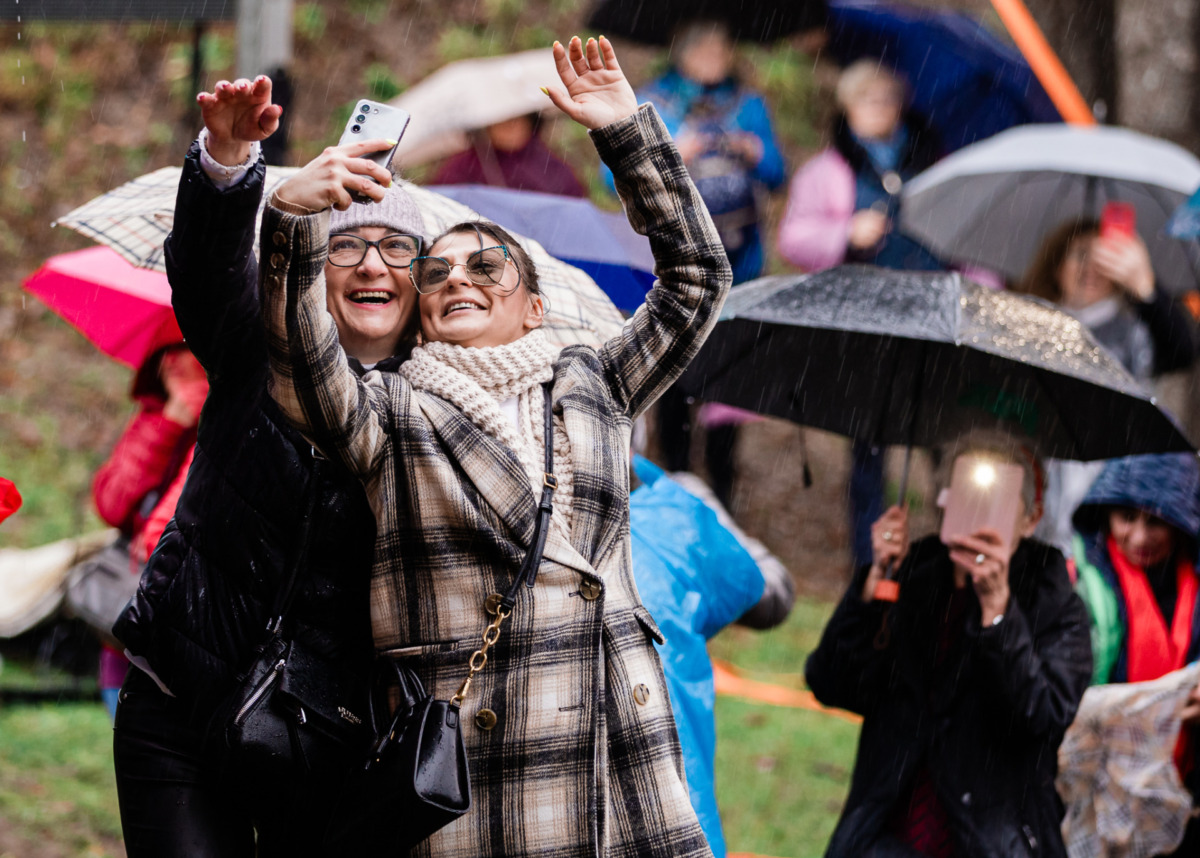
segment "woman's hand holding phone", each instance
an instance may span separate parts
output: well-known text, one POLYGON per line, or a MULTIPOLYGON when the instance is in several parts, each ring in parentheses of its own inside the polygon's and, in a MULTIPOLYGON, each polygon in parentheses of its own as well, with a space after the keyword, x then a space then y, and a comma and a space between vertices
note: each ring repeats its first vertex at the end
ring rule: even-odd
POLYGON ((1132 298, 1144 303, 1149 302, 1154 296, 1155 276, 1147 247, 1138 234, 1124 235, 1119 233, 1097 238, 1093 244, 1090 256, 1090 262, 1098 273, 1115 284, 1132 298))
POLYGON ((212 92, 200 92, 196 98, 208 136, 207 148, 210 156, 219 163, 228 166, 237 166, 249 157, 252 142, 261 142, 278 129, 283 107, 271 103, 272 82, 267 76, 259 76, 253 80, 239 79, 233 82, 222 80, 215 85, 212 92))
POLYGON ((864 602, 872 601, 875 597, 876 586, 884 577, 889 565, 899 565, 907 555, 909 548, 909 531, 907 509, 893 504, 872 526, 871 531, 873 555, 873 562, 864 585, 862 596, 864 602))
POLYGON ((344 211, 354 200, 352 192, 376 202, 381 201, 392 182, 392 174, 389 170, 363 156, 394 147, 395 141, 374 139, 333 147, 329 147, 276 189, 273 200, 286 209, 298 209, 312 214, 331 207, 344 211))
POLYGON ((959 574, 971 582, 981 606, 981 623, 985 628, 991 626, 1007 609, 1010 597, 1009 572, 1010 546, 1006 545, 999 532, 989 528, 983 528, 968 536, 956 536, 949 541, 950 557, 959 574))

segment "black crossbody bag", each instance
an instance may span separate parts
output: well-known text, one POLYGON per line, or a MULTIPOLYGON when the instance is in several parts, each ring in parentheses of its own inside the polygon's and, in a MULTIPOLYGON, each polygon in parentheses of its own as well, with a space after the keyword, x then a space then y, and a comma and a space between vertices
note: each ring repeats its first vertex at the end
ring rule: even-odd
POLYGON ((434 700, 413 671, 386 657, 378 658, 369 717, 375 740, 364 768, 352 777, 332 818, 326 845, 387 850, 386 854, 403 854, 468 811, 471 803, 470 777, 462 732, 460 709, 474 676, 486 665, 488 649, 497 642, 503 622, 512 614, 521 586, 533 588, 550 525, 554 489, 552 406, 549 387, 544 385, 545 471, 532 544, 508 592, 487 609, 493 616, 482 635, 483 645, 470 656, 467 676, 451 700, 434 700))
POLYGON ((212 715, 206 741, 224 774, 257 783, 264 779, 284 783, 299 776, 344 772, 359 762, 371 739, 367 724, 370 693, 370 659, 331 658, 314 651, 289 633, 286 621, 297 592, 300 569, 308 549, 322 470, 320 458, 314 449, 314 465, 307 494, 302 535, 285 582, 276 595, 265 640, 256 648, 253 660, 240 677, 236 689, 212 715))

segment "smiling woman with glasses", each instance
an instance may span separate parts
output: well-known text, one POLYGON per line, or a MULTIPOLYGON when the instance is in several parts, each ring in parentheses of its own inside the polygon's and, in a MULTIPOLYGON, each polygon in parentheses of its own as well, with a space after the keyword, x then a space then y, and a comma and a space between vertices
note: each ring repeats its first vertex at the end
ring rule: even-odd
MULTIPOLYGON (((606 39, 553 47, 562 86, 547 91, 553 103, 589 130, 601 158, 611 167, 635 228, 650 237, 660 279, 622 333, 598 347, 552 348, 541 328, 546 311, 536 268, 516 238, 491 222, 460 223, 441 235, 408 268, 417 293, 422 342, 395 374, 348 375, 325 305, 325 283, 311 257, 322 251, 321 212, 297 216, 268 205, 261 234, 278 238, 276 263, 262 281, 263 316, 268 322, 275 399, 289 419, 326 454, 360 475, 378 520, 371 611, 377 653, 416 673, 429 694, 461 706, 473 809, 433 835, 412 854, 453 858, 576 855, 705 858, 712 855, 689 801, 670 704, 655 644, 662 635, 639 599, 630 566, 628 460, 633 422, 686 367, 716 321, 732 277, 720 239, 669 135, 652 106, 639 107, 606 39), (480 669, 472 656, 484 626, 497 631, 480 669)), ((333 189, 297 183, 275 191, 289 202, 317 210, 339 196, 333 189)))

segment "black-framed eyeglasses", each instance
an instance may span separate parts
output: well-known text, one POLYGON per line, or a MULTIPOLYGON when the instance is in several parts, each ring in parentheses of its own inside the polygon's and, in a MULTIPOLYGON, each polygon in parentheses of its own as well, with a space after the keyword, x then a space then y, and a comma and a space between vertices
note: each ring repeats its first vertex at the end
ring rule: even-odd
POLYGON ((456 265, 462 265, 468 279, 477 285, 486 286, 500 285, 509 256, 508 247, 499 245, 482 249, 471 254, 464 263, 451 263, 442 257, 428 256, 418 256, 410 261, 410 276, 414 286, 420 294, 425 295, 435 293, 446 286, 451 272, 456 265))
POLYGON ((385 265, 394 268, 405 268, 422 249, 422 241, 420 237, 397 233, 387 235, 376 241, 370 241, 360 236, 347 233, 330 234, 328 248, 328 261, 336 267, 354 267, 362 263, 371 247, 375 247, 385 265))

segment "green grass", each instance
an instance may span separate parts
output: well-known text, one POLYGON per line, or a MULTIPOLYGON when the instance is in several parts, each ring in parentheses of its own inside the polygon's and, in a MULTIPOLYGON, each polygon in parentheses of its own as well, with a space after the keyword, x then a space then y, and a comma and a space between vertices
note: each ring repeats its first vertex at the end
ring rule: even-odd
POLYGON ((716 708, 718 735, 716 769, 718 801, 729 851, 784 858, 818 858, 823 854, 846 793, 857 740, 858 726, 822 713, 757 704, 719 696, 716 708))
MULTIPOLYGON (((729 851, 787 858, 815 858, 822 855, 847 790, 857 742, 858 726, 827 714, 719 697, 716 705, 717 733, 716 786, 729 851)), ((803 661, 815 646, 833 605, 800 598, 787 622, 765 633, 730 626, 709 644, 712 656, 729 662, 749 677, 793 688, 803 688, 803 661)))
POLYGON ((0 708, 0 816, 8 838, 35 844, 54 843, 62 856, 121 856, 119 819, 112 763, 112 732, 106 710, 98 703, 79 704, 53 704, 0 708))

